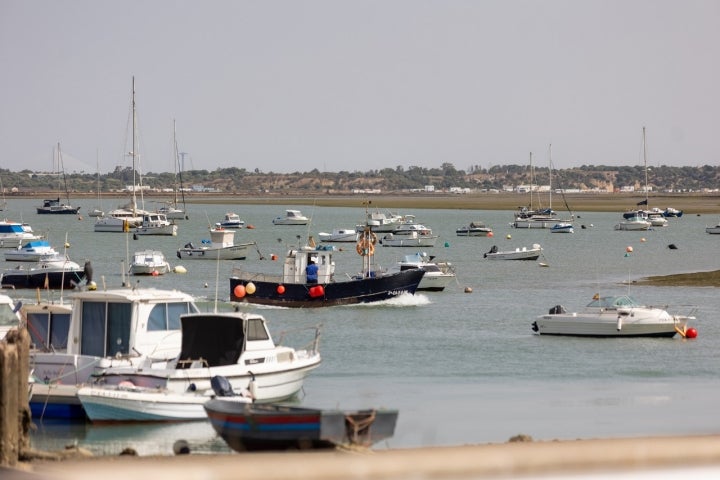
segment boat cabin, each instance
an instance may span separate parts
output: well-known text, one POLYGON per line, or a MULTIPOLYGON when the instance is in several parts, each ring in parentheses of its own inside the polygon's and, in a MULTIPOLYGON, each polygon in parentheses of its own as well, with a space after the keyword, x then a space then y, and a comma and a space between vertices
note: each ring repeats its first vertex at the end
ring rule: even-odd
POLYGON ((332 283, 335 269, 335 264, 332 258, 332 250, 324 250, 305 247, 298 250, 292 249, 287 254, 283 268, 283 277, 282 281, 285 283, 302 284, 306 283, 306 267, 312 259, 318 267, 318 284, 332 283))

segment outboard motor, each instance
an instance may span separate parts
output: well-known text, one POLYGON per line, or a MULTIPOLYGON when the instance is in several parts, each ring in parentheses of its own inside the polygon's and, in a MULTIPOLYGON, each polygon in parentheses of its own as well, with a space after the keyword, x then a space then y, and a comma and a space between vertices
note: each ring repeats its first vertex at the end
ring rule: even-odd
POLYGON ((561 305, 556 305, 549 310, 549 314, 553 315, 557 314, 561 314, 566 313, 566 312, 565 308, 561 305))
POLYGON ((211 386, 213 390, 218 397, 228 397, 235 396, 235 392, 234 392, 230 383, 226 377, 218 375, 211 377, 211 386))

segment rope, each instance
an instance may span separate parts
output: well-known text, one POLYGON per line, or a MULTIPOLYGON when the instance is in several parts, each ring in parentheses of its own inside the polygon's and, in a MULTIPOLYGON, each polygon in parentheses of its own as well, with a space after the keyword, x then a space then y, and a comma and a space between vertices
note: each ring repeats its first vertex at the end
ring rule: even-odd
POLYGON ((349 428, 348 434, 351 434, 350 443, 356 445, 363 443, 359 439, 361 434, 366 435, 367 436, 369 429, 376 417, 376 412, 374 409, 370 414, 361 418, 355 418, 360 414, 346 414, 345 417, 346 423, 349 428))

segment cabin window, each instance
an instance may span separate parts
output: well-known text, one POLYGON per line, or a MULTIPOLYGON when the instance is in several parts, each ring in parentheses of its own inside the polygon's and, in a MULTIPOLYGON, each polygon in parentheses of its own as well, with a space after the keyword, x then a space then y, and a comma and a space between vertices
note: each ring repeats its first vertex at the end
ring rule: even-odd
POLYGON ((269 339, 268 333, 264 327, 263 321, 259 319, 250 319, 248 322, 246 336, 249 341, 265 340, 269 339))
POLYGON ((27 315, 28 330, 30 334, 32 343, 38 348, 46 349, 51 348, 58 350, 65 350, 67 347, 67 340, 71 315, 68 313, 57 314, 49 313, 32 313, 27 315))
POLYGON ((172 303, 164 303, 155 305, 150 313, 148 323, 148 331, 173 330, 177 330, 181 329, 180 316, 188 313, 192 313, 196 311, 189 302, 174 302, 172 303))
POLYGON ((119 354, 129 354, 129 345, 132 308, 132 303, 83 302, 81 317, 81 354, 104 357, 119 354))

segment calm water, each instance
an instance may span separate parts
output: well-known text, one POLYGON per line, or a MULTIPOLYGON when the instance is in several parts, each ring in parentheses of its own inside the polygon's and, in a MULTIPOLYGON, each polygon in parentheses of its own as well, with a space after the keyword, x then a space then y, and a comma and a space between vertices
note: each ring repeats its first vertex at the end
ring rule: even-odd
MULTIPOLYGON (((645 232, 614 232, 620 213, 579 213, 575 234, 552 234, 546 230, 516 230, 509 227, 513 212, 487 211, 479 210, 406 210, 441 236, 436 246, 424 250, 456 265, 458 281, 443 292, 420 294, 394 303, 304 310, 246 307, 260 310, 269 320, 273 334, 303 326, 323 323, 322 364, 308 379, 299 400, 303 405, 346 408, 390 406, 401 411, 395 436, 377 448, 393 448, 503 442, 513 435, 524 434, 544 440, 622 436, 719 433, 720 425, 715 408, 720 403, 719 354, 720 327, 716 321, 720 300, 714 288, 627 286, 628 281, 651 275, 718 269, 718 236, 704 233, 705 224, 717 224, 716 216, 687 216, 671 220, 668 227, 645 232), (669 305, 687 314, 687 305, 696 305, 698 339, 584 339, 541 337, 531 334, 530 323, 557 303, 571 310, 581 309, 595 293, 615 294, 628 292, 646 303, 669 305), (487 261, 482 256, 493 244, 501 248, 529 246, 537 242, 544 247, 543 268, 536 262, 487 261), (455 237, 455 227, 480 219, 494 228, 494 238, 455 237)), ((70 257, 79 263, 91 259, 98 285, 119 286, 128 253, 147 248, 163 250, 173 266, 179 264, 174 251, 185 243, 208 238, 207 226, 233 210, 256 229, 238 231, 235 242, 256 241, 265 261, 254 254, 243 262, 182 261, 189 273, 131 278, 142 285, 185 290, 212 308, 216 296, 222 307, 229 296, 229 276, 233 264, 244 264, 247 268, 278 273, 282 264, 270 260, 271 253, 282 257, 287 248, 321 231, 352 227, 365 216, 358 198, 358 208, 293 207, 314 218, 311 227, 272 226, 271 219, 284 213, 284 206, 189 205, 190 220, 180 222, 178 237, 141 237, 134 241, 131 235, 93 232, 93 219, 34 214, 37 201, 11 200, 5 216, 30 223, 37 232, 47 232, 55 248, 61 248, 67 236, 70 257)), ((59 448, 72 442, 99 453, 115 454, 130 444, 142 454, 171 452, 173 440, 185 437, 196 451, 228 451, 206 422, 158 426, 97 426, 40 423, 32 441, 38 448, 59 448)), ((336 255, 337 273, 356 273, 362 265, 351 243, 336 255)), ((389 265, 414 249, 378 247, 378 264, 389 265)), ((87 212, 96 202, 79 202, 87 212)), ((116 207, 106 200, 105 209, 116 207)))

